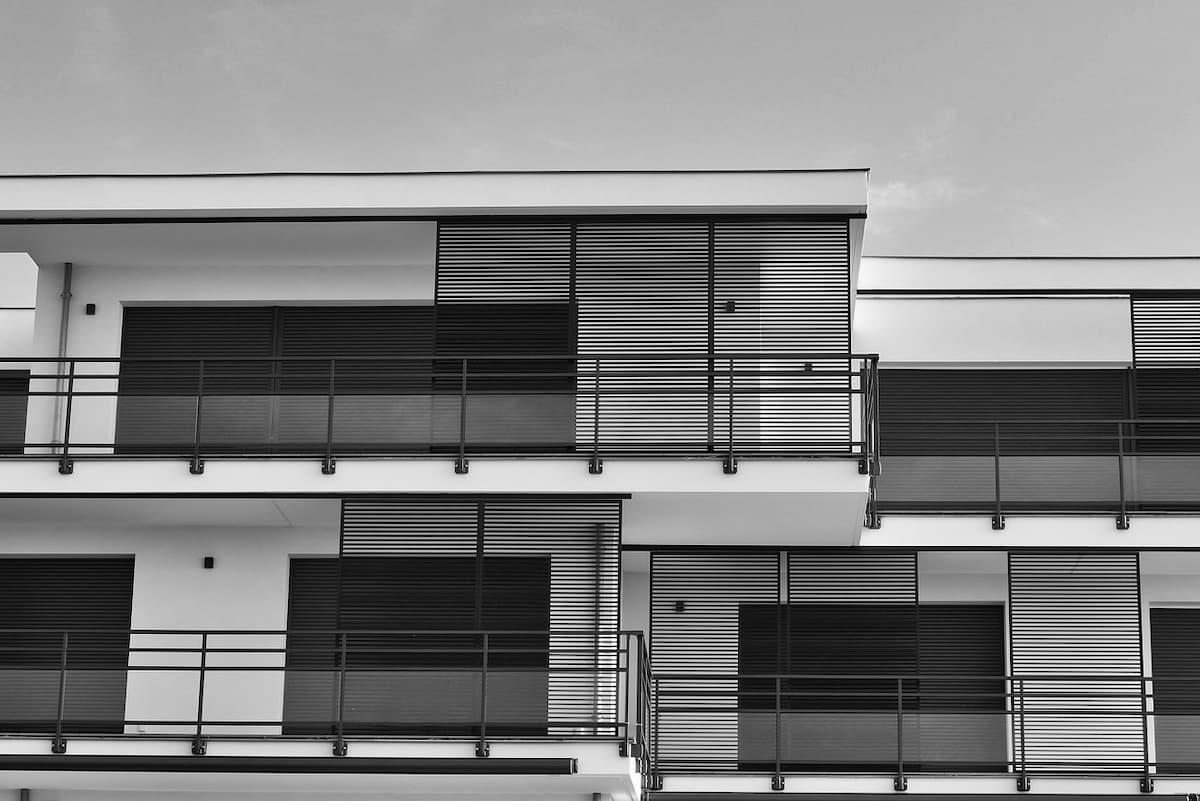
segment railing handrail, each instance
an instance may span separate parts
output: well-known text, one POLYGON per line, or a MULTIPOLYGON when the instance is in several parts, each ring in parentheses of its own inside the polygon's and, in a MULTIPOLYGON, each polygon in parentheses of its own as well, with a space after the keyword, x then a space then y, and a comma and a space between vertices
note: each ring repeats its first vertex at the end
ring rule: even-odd
POLYGON ((293 361, 310 362, 348 361, 365 362, 426 361, 459 360, 480 361, 597 360, 637 360, 786 359, 806 359, 826 361, 857 360, 877 363, 879 355, 875 353, 786 351, 668 351, 660 352, 647 350, 627 352, 616 351, 533 354, 477 354, 456 352, 420 354, 378 355, 353 354, 335 355, 240 356, 120 357, 68 357, 44 356, 0 357, 0 364, 17 363, 54 363, 61 364, 118 363, 129 364, 152 363, 172 363, 261 362, 268 363, 293 361))
POLYGON ((409 629, 351 629, 337 628, 323 629, 199 629, 89 628, 85 629, 63 628, 14 628, 0 628, 0 634, 31 633, 56 634, 73 634, 190 635, 230 636, 235 635, 254 636, 300 634, 360 634, 483 635, 522 635, 539 634, 562 635, 585 635, 596 638, 629 637, 644 637, 642 630, 624 630, 596 632, 594 628, 582 629, 409 629))

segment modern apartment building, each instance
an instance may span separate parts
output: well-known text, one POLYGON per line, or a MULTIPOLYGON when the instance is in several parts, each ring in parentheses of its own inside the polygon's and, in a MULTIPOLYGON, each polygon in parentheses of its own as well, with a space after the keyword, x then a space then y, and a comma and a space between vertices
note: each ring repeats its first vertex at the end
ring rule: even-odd
POLYGON ((828 798, 1196 795, 1200 785, 1200 259, 861 258, 868 203, 866 171, 68 176, 0 179, 0 798, 39 800, 533 799, 728 801, 797 795, 828 798))

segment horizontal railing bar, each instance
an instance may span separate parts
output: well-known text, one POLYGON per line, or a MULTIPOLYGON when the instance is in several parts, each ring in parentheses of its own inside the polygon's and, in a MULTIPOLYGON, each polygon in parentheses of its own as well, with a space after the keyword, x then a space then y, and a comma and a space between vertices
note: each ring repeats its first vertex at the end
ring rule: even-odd
POLYGON ((729 359, 742 360, 800 359, 818 361, 878 361, 879 355, 871 353, 855 353, 788 351, 712 351, 697 352, 687 351, 639 351, 631 352, 606 351, 594 353, 589 352, 514 354, 433 353, 390 355, 343 354, 339 355, 237 356, 173 357, 60 357, 46 356, 0 357, 0 364, 16 363, 89 364, 99 363, 154 364, 166 363, 185 364, 213 363, 340 362, 434 361, 453 360, 483 361, 596 360, 680 360, 729 359))

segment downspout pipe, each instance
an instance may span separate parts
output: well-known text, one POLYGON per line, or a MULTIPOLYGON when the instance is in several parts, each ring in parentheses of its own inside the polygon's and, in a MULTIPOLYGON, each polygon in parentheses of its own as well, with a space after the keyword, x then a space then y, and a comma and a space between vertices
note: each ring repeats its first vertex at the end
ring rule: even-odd
POLYGON ((64 266, 62 291, 60 295, 61 301, 60 323, 57 354, 58 360, 54 371, 57 375, 52 435, 52 443, 62 444, 63 417, 65 404, 66 378, 66 360, 68 344, 73 263, 67 261, 64 266))

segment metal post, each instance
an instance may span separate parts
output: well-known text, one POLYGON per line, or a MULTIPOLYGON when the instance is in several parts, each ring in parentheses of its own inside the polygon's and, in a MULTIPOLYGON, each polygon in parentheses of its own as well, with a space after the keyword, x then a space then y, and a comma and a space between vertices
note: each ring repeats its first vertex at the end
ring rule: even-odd
POLYGON ((336 464, 333 454, 333 440, 334 418, 335 390, 336 360, 331 358, 329 362, 329 376, 328 385, 327 408, 326 450, 321 472, 325 475, 333 475, 336 470, 336 464))
POLYGON ((336 733, 336 738, 333 748, 333 755, 338 756, 347 756, 347 746, 344 736, 344 720, 345 698, 347 653, 347 632, 340 632, 340 653, 336 733))
POLYGON ((995 506, 992 521, 992 529, 1002 531, 1005 527, 1005 521, 1002 513, 1000 461, 1000 426, 998 422, 993 422, 994 459, 994 472, 995 506))
POLYGON ((467 359, 463 358, 461 362, 460 407, 459 453, 455 463, 455 474, 468 474, 469 464, 465 456, 465 447, 467 423, 467 374, 468 368, 467 359))
POLYGON ((490 747, 487 741, 486 731, 487 701, 489 636, 486 632, 482 634, 482 659, 480 713, 480 736, 476 746, 475 753, 477 757, 488 757, 490 753, 490 747))
POLYGON ((893 783, 895 791, 906 791, 908 786, 907 779, 904 773, 904 760, 903 755, 904 743, 903 720, 903 677, 898 677, 897 682, 897 773, 893 783))
POLYGON ((599 455, 600 427, 600 396, 601 386, 600 382, 601 360, 598 356, 595 360, 594 391, 593 434, 593 451, 589 466, 589 473, 595 475, 601 474, 603 470, 603 463, 599 455))
POLYGON ((728 450, 723 463, 723 472, 728 475, 736 474, 738 469, 737 460, 734 455, 734 421, 735 417, 734 404, 734 361, 732 357, 728 361, 728 401, 729 405, 728 414, 728 450))
POLYGON ((1141 793, 1152 793, 1154 789, 1154 781, 1151 770, 1149 747, 1148 702, 1148 686, 1145 676, 1141 676, 1139 680, 1140 684, 1140 698, 1143 742, 1143 775, 1139 785, 1141 793))
POLYGON ((64 721, 67 660, 69 641, 69 632, 63 631, 61 646, 59 679, 55 735, 51 745, 51 752, 57 754, 62 754, 66 752, 66 742, 63 735, 64 721))
POLYGON ((859 462, 859 473, 866 476, 871 473, 869 437, 869 393, 868 362, 864 359, 859 371, 861 444, 862 452, 859 462))
POLYGON ((65 418, 63 428, 62 446, 58 470, 63 475, 73 474, 73 461, 69 457, 70 430, 72 418, 74 385, 76 369, 76 362, 72 359, 69 363, 69 370, 67 388, 65 418))
POLYGON ((1027 773, 1026 754, 1025 711, 1024 679, 1013 681, 1014 690, 1019 700, 1019 755, 1020 768, 1018 772, 1017 786, 1018 792, 1028 792, 1032 787, 1027 773))
POLYGON ((189 468, 189 472, 194 475, 201 475, 204 470, 204 464, 200 456, 201 448, 202 416, 205 374, 205 360, 201 359, 198 364, 198 380, 194 429, 193 453, 189 468))
POLYGON ((781 676, 775 675, 775 746, 774 775, 772 779, 772 790, 781 792, 784 788, 784 779, 782 775, 782 759, 781 755, 782 745, 782 715, 781 692, 781 676))
POLYGON ((1127 512, 1124 463, 1124 423, 1119 421, 1117 425, 1117 443, 1118 449, 1117 458, 1119 493, 1119 511, 1116 521, 1117 530, 1127 530, 1129 526, 1129 518, 1127 512))
POLYGON ((206 755, 206 743, 202 735, 202 728, 206 673, 207 651, 207 641, 208 635, 205 631, 201 636, 201 642, 198 684, 198 698, 196 724, 196 729, 191 749, 192 755, 201 756, 206 755))

